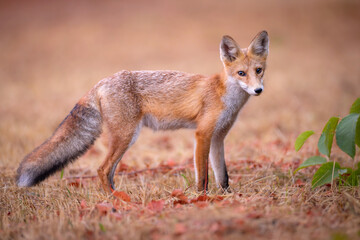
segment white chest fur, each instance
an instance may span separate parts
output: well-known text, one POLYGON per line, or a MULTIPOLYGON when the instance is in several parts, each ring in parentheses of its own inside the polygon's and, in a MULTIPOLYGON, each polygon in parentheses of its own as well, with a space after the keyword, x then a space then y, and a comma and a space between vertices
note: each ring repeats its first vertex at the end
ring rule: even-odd
POLYGON ((244 105, 247 101, 250 95, 245 91, 241 87, 239 83, 234 79, 229 78, 227 81, 227 85, 226 94, 222 98, 223 104, 224 102, 225 107, 218 120, 216 125, 215 134, 219 134, 223 133, 226 134, 233 124, 236 119, 238 114, 240 110, 244 105))

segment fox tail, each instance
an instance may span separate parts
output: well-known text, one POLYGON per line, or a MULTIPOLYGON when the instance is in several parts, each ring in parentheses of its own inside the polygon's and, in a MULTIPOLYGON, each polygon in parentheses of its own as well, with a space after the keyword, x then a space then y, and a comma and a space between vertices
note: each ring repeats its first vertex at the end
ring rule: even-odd
POLYGON ((69 114, 56 129, 52 136, 26 156, 21 163, 17 171, 17 186, 24 187, 32 186, 42 181, 57 171, 76 159, 87 151, 87 150, 101 133, 102 118, 99 110, 94 107, 95 104, 85 104, 77 103, 69 114))

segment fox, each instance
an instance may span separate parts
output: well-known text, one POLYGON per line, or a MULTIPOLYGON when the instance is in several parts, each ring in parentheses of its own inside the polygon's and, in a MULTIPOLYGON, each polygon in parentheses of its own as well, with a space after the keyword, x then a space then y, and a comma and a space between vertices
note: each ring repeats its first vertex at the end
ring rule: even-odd
POLYGON ((223 65, 223 71, 209 77, 199 74, 193 74, 177 71, 162 70, 156 71, 130 71, 124 70, 100 81, 78 101, 74 107, 56 129, 50 138, 24 157, 17 170, 16 182, 19 187, 29 187, 37 184, 83 155, 100 135, 104 125, 108 130, 108 151, 105 159, 97 170, 100 186, 107 192, 111 192, 115 189, 114 182, 114 176, 117 166, 125 152, 135 143, 143 126, 156 130, 174 130, 182 128, 194 129, 194 155, 195 187, 197 191, 208 191, 208 172, 209 158, 214 174, 217 187, 223 190, 229 190, 229 178, 225 161, 224 150, 224 140, 237 118, 239 112, 251 96, 259 96, 264 90, 263 82, 269 50, 269 37, 267 31, 261 31, 253 39, 247 48, 240 48, 237 42, 231 37, 227 35, 223 36, 220 45, 220 58, 223 65))

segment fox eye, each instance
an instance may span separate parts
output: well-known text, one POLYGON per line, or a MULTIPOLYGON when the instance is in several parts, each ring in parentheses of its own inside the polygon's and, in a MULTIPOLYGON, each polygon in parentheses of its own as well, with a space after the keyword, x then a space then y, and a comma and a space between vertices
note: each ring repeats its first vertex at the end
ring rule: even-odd
POLYGON ((256 71, 257 74, 260 74, 262 72, 262 68, 257 68, 256 71))
POLYGON ((244 76, 246 76, 246 73, 243 71, 239 71, 238 74, 243 77, 244 76))

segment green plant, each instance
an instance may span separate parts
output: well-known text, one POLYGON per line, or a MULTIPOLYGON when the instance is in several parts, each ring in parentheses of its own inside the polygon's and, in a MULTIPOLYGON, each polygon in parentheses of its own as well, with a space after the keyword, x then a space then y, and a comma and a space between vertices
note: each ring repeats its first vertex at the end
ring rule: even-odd
MULTIPOLYGON (((330 162, 331 151, 333 143, 333 138, 335 134, 337 146, 354 160, 356 152, 356 145, 360 148, 360 97, 352 104, 349 114, 340 121, 338 117, 333 117, 329 119, 323 130, 318 142, 318 148, 319 152, 328 157, 318 156, 313 156, 304 161, 294 172, 294 174, 298 171, 309 166, 322 165, 315 173, 312 180, 312 188, 324 185, 324 184, 333 183, 333 180, 339 178, 339 183, 349 186, 359 186, 360 168, 360 161, 357 165, 357 169, 347 168, 341 167, 339 163, 334 160, 330 162)), ((298 136, 295 143, 295 150, 299 151, 305 142, 315 132, 311 131, 305 131, 298 136)))

